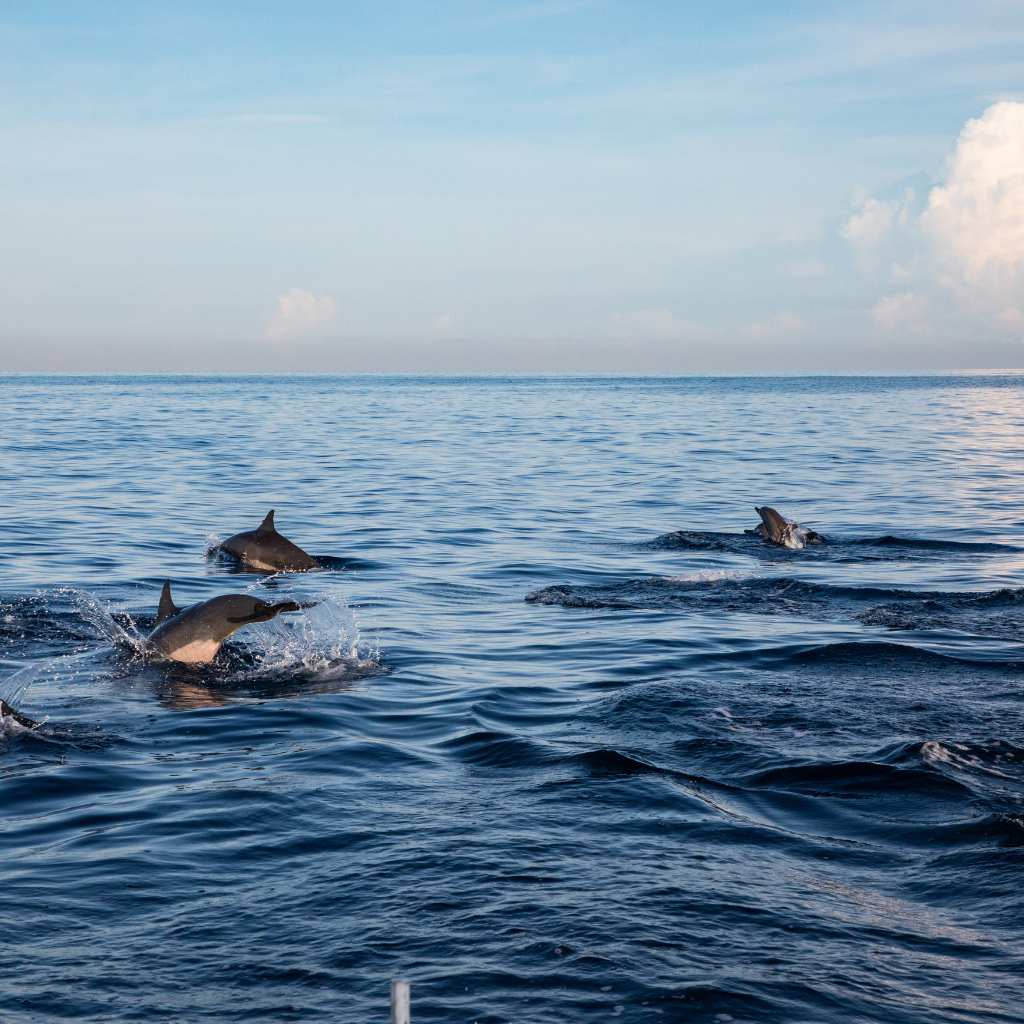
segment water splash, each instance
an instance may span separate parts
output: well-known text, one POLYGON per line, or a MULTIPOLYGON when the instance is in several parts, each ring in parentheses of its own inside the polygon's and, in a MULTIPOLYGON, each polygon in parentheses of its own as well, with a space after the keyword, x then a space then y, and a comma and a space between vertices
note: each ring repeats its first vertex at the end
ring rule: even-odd
POLYGON ((0 703, 0 739, 11 736, 16 736, 35 731, 45 720, 28 725, 24 724, 13 714, 4 714, 3 705, 0 703))
POLYGON ((120 649, 128 651, 133 658, 142 657, 145 641, 132 617, 126 612, 116 612, 122 621, 115 620, 113 607, 86 591, 68 586, 39 591, 25 599, 5 608, 4 620, 16 626, 21 618, 26 629, 49 631, 51 644, 70 644, 70 650, 27 662, 5 662, 14 669, 4 680, 0 697, 16 707, 31 687, 41 679, 58 680, 65 683, 78 677, 85 663, 93 660, 111 644, 120 649))
POLYGON ((66 596, 79 618, 95 629, 98 639, 105 639, 117 646, 126 647, 141 655, 144 649, 145 639, 131 614, 126 611, 118 612, 124 624, 115 619, 111 606, 101 601, 89 592, 71 588, 60 588, 57 593, 66 596))
MULTIPOLYGON (((249 680, 281 675, 300 676, 321 681, 357 678, 376 673, 380 667, 380 649, 362 638, 352 610, 344 598, 335 594, 322 593, 315 596, 316 604, 303 610, 301 616, 283 616, 265 623, 255 624, 236 638, 254 664, 245 674, 249 680)), ((283 594, 278 586, 274 594, 309 601, 308 596, 283 594)))

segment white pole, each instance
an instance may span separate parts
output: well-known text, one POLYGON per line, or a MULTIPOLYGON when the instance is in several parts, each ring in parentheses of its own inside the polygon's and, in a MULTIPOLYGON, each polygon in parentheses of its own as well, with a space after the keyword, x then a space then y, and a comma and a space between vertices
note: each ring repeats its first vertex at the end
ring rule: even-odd
POLYGON ((391 1024, 410 1024, 410 982, 402 980, 392 980, 391 985, 391 1024))

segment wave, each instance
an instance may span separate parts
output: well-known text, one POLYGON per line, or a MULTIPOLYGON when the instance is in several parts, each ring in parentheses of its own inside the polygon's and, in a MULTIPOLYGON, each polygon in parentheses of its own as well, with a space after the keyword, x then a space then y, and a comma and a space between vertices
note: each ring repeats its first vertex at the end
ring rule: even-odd
POLYGON ((753 532, 736 533, 690 530, 677 530, 638 543, 637 547, 653 550, 707 551, 770 557, 795 557, 845 561, 858 560, 898 560, 943 555, 995 554, 1021 552, 1024 548, 1004 543, 961 541, 896 536, 889 534, 873 537, 838 537, 827 535, 825 544, 815 545, 796 551, 766 544, 753 532))
POLYGON ((489 767, 504 767, 527 768, 549 762, 553 757, 551 751, 543 744, 525 737, 493 730, 477 730, 444 741, 438 745, 440 749, 466 764, 489 767))
POLYGON ((847 542, 858 545, 888 548, 899 548, 913 550, 969 554, 974 553, 1000 553, 1019 552, 1024 549, 1014 545, 991 542, 969 542, 919 538, 909 538, 892 535, 884 535, 879 537, 863 538, 847 542))
POLYGON ((814 664, 857 669, 876 673, 881 667, 894 668, 902 666, 910 669, 925 668, 937 669, 958 666, 976 668, 989 667, 996 670, 1012 672, 1023 666, 1024 662, 1003 658, 987 657, 980 652, 967 654, 936 650, 909 643, 864 640, 805 645, 787 645, 762 652, 762 661, 783 661, 795 664, 814 664))
POLYGON ((586 585, 556 584, 530 593, 524 598, 527 603, 596 610, 645 610, 718 611, 834 621, 856 621, 864 625, 904 631, 945 629, 999 639, 1018 640, 1024 636, 1024 588, 1002 588, 986 592, 915 591, 873 586, 861 587, 824 584, 788 577, 739 577, 708 574, 699 578, 649 577, 586 585))
POLYGON ((785 613, 818 605, 842 602, 852 604, 905 597, 910 600, 924 600, 943 595, 896 590, 892 588, 840 586, 816 583, 790 577, 741 577, 708 574, 691 578, 669 577, 646 577, 593 585, 558 584, 529 593, 525 599, 528 603, 562 605, 566 607, 595 608, 622 608, 723 607, 729 610, 785 613))
POLYGON ((680 530, 661 535, 651 540, 639 542, 638 547, 656 550, 677 550, 716 551, 748 554, 750 550, 767 547, 760 539, 750 535, 684 530, 680 530))
POLYGON ((1016 769, 1024 760, 1024 751, 1000 741, 984 744, 963 744, 952 741, 922 740, 898 744, 857 757, 807 760, 725 775, 694 773, 681 766, 661 764, 647 755, 608 746, 569 751, 562 745, 497 731, 477 730, 440 743, 437 750, 467 765, 488 770, 527 772, 543 768, 535 784, 539 793, 559 794, 568 787, 634 780, 664 780, 665 788, 643 789, 644 806, 682 815, 711 842, 754 844, 828 844, 832 858, 865 858, 875 846, 949 851, 1024 846, 1024 818, 1017 811, 1020 797, 1012 787, 994 791, 985 774, 1003 764, 1000 758, 1010 752, 1016 769))
POLYGON ((836 762, 820 761, 767 769, 749 774, 742 781, 745 786, 792 790, 812 795, 835 797, 845 797, 877 794, 883 791, 888 795, 934 794, 938 791, 941 795, 968 799, 972 794, 971 788, 926 767, 894 764, 871 760, 845 760, 836 762))

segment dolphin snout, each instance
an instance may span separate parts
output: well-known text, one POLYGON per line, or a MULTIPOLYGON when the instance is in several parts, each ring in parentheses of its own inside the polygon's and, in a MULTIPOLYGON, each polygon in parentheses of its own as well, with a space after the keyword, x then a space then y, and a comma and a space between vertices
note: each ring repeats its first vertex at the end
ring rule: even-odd
POLYGON ((288 601, 271 606, 271 610, 276 614, 299 611, 317 606, 317 602, 298 602, 288 601))
POLYGON ((298 611, 315 606, 317 602, 302 602, 287 601, 275 604, 267 604, 255 610, 251 615, 234 618, 228 618, 230 622, 241 624, 268 621, 280 614, 298 611))

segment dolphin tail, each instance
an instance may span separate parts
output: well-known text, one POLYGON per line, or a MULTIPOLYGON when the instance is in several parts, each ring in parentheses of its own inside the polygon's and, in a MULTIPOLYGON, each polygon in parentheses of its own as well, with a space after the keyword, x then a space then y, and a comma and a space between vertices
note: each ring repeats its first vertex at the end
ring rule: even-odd
POLYGON ((167 619, 177 614, 180 610, 174 603, 172 598, 170 582, 165 580, 158 607, 156 623, 158 625, 167 619))

